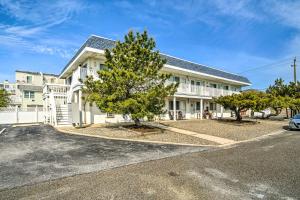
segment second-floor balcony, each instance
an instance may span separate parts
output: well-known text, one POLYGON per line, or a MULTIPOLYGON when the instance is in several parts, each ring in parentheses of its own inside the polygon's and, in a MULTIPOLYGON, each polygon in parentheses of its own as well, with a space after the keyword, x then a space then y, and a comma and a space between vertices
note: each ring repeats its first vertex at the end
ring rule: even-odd
POLYGON ((59 84, 48 84, 48 83, 44 85, 43 89, 43 93, 44 95, 52 93, 56 96, 63 96, 67 95, 67 91, 68 92, 70 87, 69 85, 59 84))
MULTIPOLYGON (((223 96, 230 95, 235 93, 239 93, 238 91, 234 91, 220 88, 207 87, 202 85, 194 85, 186 83, 180 83, 175 94, 192 95, 202 96, 213 97, 223 96)), ((174 82, 170 81, 167 81, 167 84, 175 83, 174 82)))

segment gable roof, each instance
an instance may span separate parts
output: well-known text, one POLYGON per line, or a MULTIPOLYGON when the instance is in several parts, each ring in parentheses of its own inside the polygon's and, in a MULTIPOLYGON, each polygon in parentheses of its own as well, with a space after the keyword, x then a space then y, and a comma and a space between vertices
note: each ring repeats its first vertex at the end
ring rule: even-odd
MULTIPOLYGON (((250 84, 252 83, 246 77, 230 73, 210 67, 203 65, 195 63, 178 58, 163 54, 160 55, 167 60, 167 64, 170 65, 184 69, 198 72, 203 73, 210 75, 228 79, 245 83, 250 84)), ((83 50, 86 47, 94 48, 100 50, 111 49, 115 46, 116 42, 116 41, 109 39, 93 35, 88 38, 88 39, 81 47, 67 64, 61 72, 61 75, 65 70, 75 59, 83 50)))

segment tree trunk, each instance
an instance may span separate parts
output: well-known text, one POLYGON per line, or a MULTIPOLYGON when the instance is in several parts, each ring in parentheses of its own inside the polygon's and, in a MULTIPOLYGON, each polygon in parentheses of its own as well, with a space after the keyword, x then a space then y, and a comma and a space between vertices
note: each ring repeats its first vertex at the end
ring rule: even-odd
POLYGON ((289 118, 288 112, 288 108, 286 108, 286 117, 289 118))
POLYGON ((140 119, 133 119, 136 126, 141 126, 141 124, 140 119))
POLYGON ((277 108, 276 110, 275 108, 276 116, 280 114, 282 109, 283 108, 277 108))
POLYGON ((234 111, 236 115, 236 121, 239 121, 239 123, 242 119, 242 117, 239 110, 236 110, 234 111))

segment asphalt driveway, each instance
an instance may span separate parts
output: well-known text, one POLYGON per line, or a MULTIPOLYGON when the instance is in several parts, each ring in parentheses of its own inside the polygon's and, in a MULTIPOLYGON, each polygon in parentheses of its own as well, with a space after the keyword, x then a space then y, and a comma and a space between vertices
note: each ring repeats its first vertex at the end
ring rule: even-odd
POLYGON ((198 152, 206 149, 209 147, 194 147, 170 145, 164 145, 112 140, 71 135, 58 132, 50 126, 38 125, 39 126, 16 127, 6 126, 7 129, 0 135, 0 189, 8 188, 40 182, 79 174, 93 172, 131 164, 173 156, 191 152, 198 152))
POLYGON ((135 200, 147 199, 182 200, 234 200, 238 199, 249 200, 296 200, 300 199, 300 175, 299 171, 300 161, 300 132, 296 131, 287 131, 278 135, 274 135, 264 139, 240 144, 229 147, 216 149, 212 151, 199 152, 176 156, 122 167, 114 169, 85 174, 39 183, 33 185, 4 190, 0 190, 0 199, 8 200, 13 199, 80 199, 135 200))

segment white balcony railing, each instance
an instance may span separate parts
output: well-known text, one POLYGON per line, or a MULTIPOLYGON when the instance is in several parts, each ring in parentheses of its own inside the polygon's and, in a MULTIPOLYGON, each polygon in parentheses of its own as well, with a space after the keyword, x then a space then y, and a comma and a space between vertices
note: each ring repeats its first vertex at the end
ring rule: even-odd
MULTIPOLYGON (((197 95, 201 96, 205 96, 214 97, 230 95, 234 93, 240 93, 237 91, 227 90, 223 89, 208 87, 206 87, 198 85, 193 85, 186 83, 180 83, 177 89, 177 94, 197 95)), ((166 84, 170 84, 175 82, 167 81, 166 84)))
POLYGON ((69 85, 59 84, 48 84, 48 83, 44 85, 43 90, 43 94, 45 94, 43 95, 52 93, 55 95, 53 96, 58 96, 62 95, 62 96, 66 95, 70 87, 69 85))
POLYGON ((20 96, 14 95, 10 95, 9 98, 10 96, 11 104, 18 104, 22 103, 22 98, 20 96))

